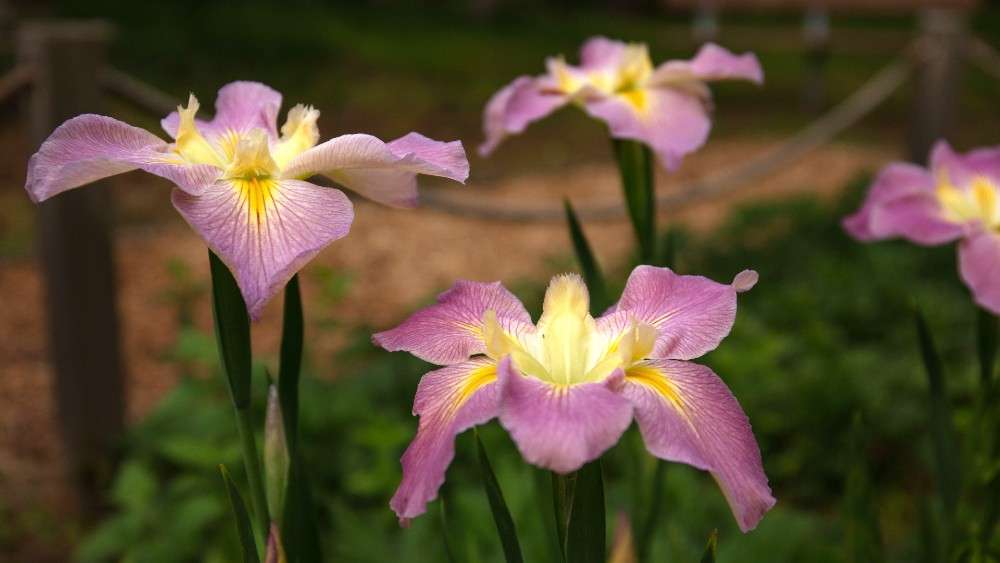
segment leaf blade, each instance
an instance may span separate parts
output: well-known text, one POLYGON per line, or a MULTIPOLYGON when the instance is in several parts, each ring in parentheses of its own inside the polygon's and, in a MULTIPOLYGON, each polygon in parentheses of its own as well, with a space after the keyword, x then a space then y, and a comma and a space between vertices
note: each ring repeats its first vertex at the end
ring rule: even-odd
POLYGON ((244 563, 260 563, 259 554, 257 550, 254 533, 246 506, 239 492, 228 471, 224 465, 220 465, 219 467, 227 492, 242 550, 244 563))
POLYGON ((515 525, 506 503, 490 462, 484 445, 478 433, 474 432, 480 466, 482 481, 488 500, 493 518, 501 543, 505 558, 508 563, 522 563, 523 559, 515 525))

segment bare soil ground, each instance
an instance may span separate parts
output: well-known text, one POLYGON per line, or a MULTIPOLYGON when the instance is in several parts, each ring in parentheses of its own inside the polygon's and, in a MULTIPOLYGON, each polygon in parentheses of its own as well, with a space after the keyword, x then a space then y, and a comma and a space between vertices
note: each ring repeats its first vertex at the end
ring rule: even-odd
MULTIPOLYGON (((424 300, 459 279, 543 282, 572 251, 562 222, 532 223, 491 222, 465 218, 429 209, 394 210, 356 199, 356 221, 349 237, 330 246, 306 268, 302 284, 310 327, 334 318, 347 325, 390 326, 424 300), (350 275, 345 296, 332 308, 322 297, 324 267, 350 275)), ((18 528, 52 527, 51 535, 70 542, 74 530, 65 517, 69 496, 63 485, 59 441, 53 420, 51 374, 46 361, 41 281, 29 251, 19 257, 0 259, 0 497, 0 524, 16 535, 18 528)), ((140 419, 171 387, 178 378, 178 367, 165 359, 179 328, 176 299, 177 277, 170 272, 182 264, 191 274, 193 286, 203 288, 192 295, 196 325, 210 330, 207 296, 207 257, 201 240, 170 210, 167 185, 147 176, 132 174, 112 180, 120 221, 116 241, 130 420, 140 419)), ((703 231, 719 223, 733 206, 749 200, 781 197, 806 191, 831 196, 860 171, 873 170, 897 155, 893 150, 834 143, 732 195, 665 213, 664 218, 703 231)), ((616 172, 610 163, 585 165, 549 173, 502 177, 453 189, 481 204, 555 206, 566 195, 578 206, 618 202, 620 197, 616 172)), ((688 159, 677 174, 659 178, 661 193, 668 193, 680 183, 725 169, 766 149, 775 139, 713 140, 706 149, 688 159)), ((0 205, 0 239, 31 238, 31 209, 20 189, 22 169, 0 171, 0 205)), ((584 225, 600 260, 607 266, 622 262, 632 247, 632 232, 624 219, 584 225)), ((276 352, 281 311, 279 299, 272 303, 254 329, 255 347, 269 355, 276 352)), ((326 357, 339 343, 329 331, 313 331, 308 346, 313 357, 326 357)), ((3 536, 0 532, 0 558, 5 560, 3 536)))

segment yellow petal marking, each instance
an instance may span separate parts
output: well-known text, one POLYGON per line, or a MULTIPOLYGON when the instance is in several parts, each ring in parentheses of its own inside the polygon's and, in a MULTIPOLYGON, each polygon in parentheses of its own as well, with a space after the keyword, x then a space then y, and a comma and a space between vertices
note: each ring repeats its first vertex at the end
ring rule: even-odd
POLYGON ((686 417, 684 402, 674 386, 665 376, 660 370, 646 365, 635 365, 626 370, 626 381, 642 385, 652 390, 669 402, 676 410, 686 417))

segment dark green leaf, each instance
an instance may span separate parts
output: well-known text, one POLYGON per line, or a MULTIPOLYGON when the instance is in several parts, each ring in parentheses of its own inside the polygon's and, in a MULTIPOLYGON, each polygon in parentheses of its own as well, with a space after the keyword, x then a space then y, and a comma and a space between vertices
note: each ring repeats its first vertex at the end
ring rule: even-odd
POLYGON ((636 547, 639 562, 647 562, 648 555, 652 540, 662 513, 663 500, 664 476, 667 463, 657 458, 650 483, 647 508, 643 522, 637 538, 636 547))
POLYGON ((650 263, 656 258, 656 206, 652 155, 650 150, 645 144, 634 140, 612 139, 613 146, 620 173, 627 208, 639 246, 639 258, 641 263, 650 263))
POLYGON ((481 477, 489 503, 493 517, 505 556, 505 560, 509 563, 522 562, 523 560, 514 522, 503 496, 500 486, 495 476, 485 448, 479 436, 478 432, 474 432, 475 439, 477 446, 481 472, 481 477))
POLYGON ((917 309, 915 316, 919 342, 922 358, 928 378, 929 386, 930 421, 934 453, 936 461, 939 491, 946 514, 948 528, 951 529, 960 492, 961 471, 959 461, 959 456, 942 367, 931 333, 921 312, 917 309))
POLYGON ((309 476, 301 460, 299 453, 292 457, 288 483, 282 533, 288 563, 319 561, 323 560, 315 508, 309 476))
POLYGON ((865 427, 861 414, 856 412, 853 422, 847 454, 848 465, 844 499, 844 510, 846 534, 845 548, 847 551, 845 560, 860 563, 872 563, 883 560, 881 537, 878 520, 877 501, 869 470, 865 447, 869 430, 865 427))
POLYGON ((701 559, 701 563, 715 563, 716 557, 718 538, 718 530, 713 530, 708 539, 704 553, 701 559))
POLYGON ((304 328, 303 313, 298 275, 296 273, 286 285, 285 291, 278 387, 285 428, 290 450, 294 455, 298 437, 298 395, 303 349, 304 328))
POLYGON ((245 563, 259 563, 260 559, 255 542, 251 521, 244 502, 236 486, 224 465, 220 465, 219 468, 223 478, 232 509, 245 563))
POLYGON ((238 410, 246 408, 250 405, 251 385, 251 349, 249 319, 246 306, 236 282, 228 268, 213 252, 209 251, 213 301, 213 311, 220 355, 234 404, 238 410))
POLYGON ((604 563, 606 559, 606 522, 603 478, 599 459, 585 465, 579 471, 566 475, 554 474, 553 492, 557 523, 566 563, 604 563))
POLYGON ((590 309, 595 315, 601 313, 611 305, 609 300, 607 287, 604 277, 575 213, 568 199, 564 199, 564 207, 571 238, 577 260, 589 290, 591 300, 590 309))
POLYGON ((981 383, 985 396, 990 396, 995 367, 997 347, 997 317, 993 313, 982 308, 977 308, 977 345, 980 367, 981 383))
POLYGON ((450 537, 450 529, 448 519, 447 507, 448 503, 443 494, 439 504, 439 520, 441 529, 442 541, 448 563, 457 563, 458 559, 456 558, 454 549, 450 537))

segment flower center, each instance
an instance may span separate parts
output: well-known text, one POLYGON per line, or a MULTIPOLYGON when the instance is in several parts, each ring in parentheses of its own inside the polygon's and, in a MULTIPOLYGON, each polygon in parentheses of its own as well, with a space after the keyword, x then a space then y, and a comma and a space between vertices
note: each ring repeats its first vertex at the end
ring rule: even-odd
POLYGON ((1000 205, 998 205, 998 186, 988 178, 982 176, 974 177, 962 188, 956 187, 951 181, 946 171, 942 171, 938 176, 938 181, 935 193, 947 220, 958 223, 980 222, 984 227, 992 229, 1000 228, 1000 205))
POLYGON ((575 275, 562 275, 553 279, 547 290, 543 306, 543 313, 535 329, 505 331, 497 322, 495 313, 488 311, 484 319, 487 354, 495 360, 509 354, 516 367, 526 375, 561 386, 601 381, 619 368, 626 368, 645 357, 652 348, 656 333, 652 327, 633 322, 627 331, 616 333, 599 330, 596 321, 588 312, 589 298, 586 287, 580 277, 575 275))

